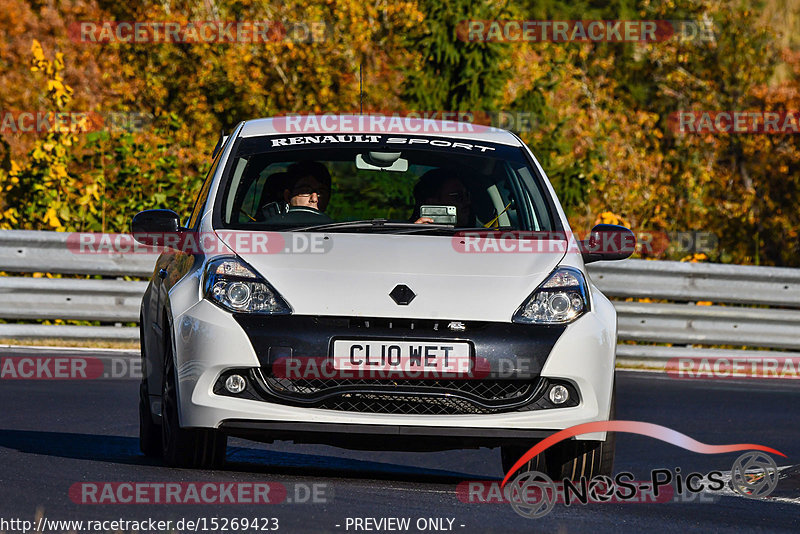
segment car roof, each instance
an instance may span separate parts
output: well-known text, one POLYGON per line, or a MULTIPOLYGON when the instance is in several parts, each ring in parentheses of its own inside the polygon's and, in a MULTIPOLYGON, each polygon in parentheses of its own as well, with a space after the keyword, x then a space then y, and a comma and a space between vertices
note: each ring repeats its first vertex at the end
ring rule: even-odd
POLYGON ((494 127, 474 124, 467 121, 441 120, 419 117, 410 113, 405 116, 393 116, 370 114, 355 115, 349 114, 295 115, 248 120, 244 122, 239 137, 250 137, 306 134, 311 135, 363 134, 408 135, 418 137, 440 137, 497 143, 512 146, 522 146, 520 140, 509 131, 494 127))

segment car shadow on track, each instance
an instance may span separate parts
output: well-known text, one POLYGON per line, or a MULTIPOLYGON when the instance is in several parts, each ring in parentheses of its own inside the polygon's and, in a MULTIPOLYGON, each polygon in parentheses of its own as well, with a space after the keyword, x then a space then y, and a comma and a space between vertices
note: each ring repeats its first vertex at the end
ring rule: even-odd
POLYGON ((290 453, 242 447, 234 447, 228 446, 225 469, 233 471, 319 477, 319 475, 344 478, 357 478, 451 484, 467 480, 480 480, 493 479, 484 476, 437 469, 389 463, 321 455, 290 453))
MULTIPOLYGON (((291 453, 241 447, 228 446, 225 467, 221 471, 261 474, 284 475, 299 477, 305 476, 318 478, 322 476, 341 478, 370 479, 452 484, 465 480, 482 480, 488 477, 435 469, 320 455, 291 453)), ((14 449, 24 453, 44 455, 65 458, 135 465, 163 466, 159 459, 148 458, 141 454, 137 438, 131 437, 57 432, 0 429, 0 448, 14 449)))

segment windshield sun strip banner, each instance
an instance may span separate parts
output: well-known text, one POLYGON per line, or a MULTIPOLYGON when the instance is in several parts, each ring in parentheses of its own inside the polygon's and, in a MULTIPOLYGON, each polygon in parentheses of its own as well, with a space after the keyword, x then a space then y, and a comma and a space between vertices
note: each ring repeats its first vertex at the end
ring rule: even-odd
POLYGON ((451 138, 428 136, 413 136, 370 134, 303 134, 297 135, 247 137, 242 139, 237 153, 238 157, 261 153, 292 150, 311 150, 321 148, 345 147, 352 148, 366 148, 376 150, 383 149, 397 151, 412 149, 419 149, 429 151, 438 151, 459 154, 483 155, 495 158, 523 161, 520 147, 499 144, 472 139, 451 138))

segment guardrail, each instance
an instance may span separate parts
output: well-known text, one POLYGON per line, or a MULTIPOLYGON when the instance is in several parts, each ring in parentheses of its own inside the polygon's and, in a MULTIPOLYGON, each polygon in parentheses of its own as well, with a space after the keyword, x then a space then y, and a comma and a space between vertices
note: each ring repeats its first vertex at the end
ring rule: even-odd
POLYGON ((68 233, 16 230, 0 230, 0 271, 8 273, 32 273, 96 275, 106 277, 102 279, 43 278, 0 276, 0 320, 89 320, 115 324, 100 326, 21 324, 0 324, 0 338, 30 338, 93 339, 136 341, 139 336, 138 328, 121 326, 117 323, 137 322, 142 295, 146 287, 147 282, 123 280, 123 277, 150 277, 158 254, 78 254, 68 233))
POLYGON ((646 364, 655 361, 663 362, 672 358, 753 358, 773 356, 800 357, 800 342, 800 307, 800 269, 659 261, 626 260, 588 265, 590 276, 597 286, 613 300, 618 313, 618 336, 620 341, 634 341, 640 344, 620 344, 617 351, 618 359, 646 364), (708 348, 715 345, 741 348, 708 348), (641 302, 649 299, 669 302, 641 302), (763 349, 780 349, 779 353, 763 349), (644 343, 655 343, 672 345, 653 345, 644 343))
MULTIPOLYGON (((711 345, 800 351, 800 269, 634 260, 595 263, 589 266, 590 277, 614 301, 619 314, 619 340, 641 344, 620 344, 617 355, 630 360, 663 360, 675 357, 718 355, 728 357, 767 355, 770 351, 706 348, 711 345), (642 302, 643 298, 668 302, 642 302)), ((68 233, 20 231, 0 231, 0 270, 9 273, 33 273, 100 275, 103 279, 39 278, 13 276, 0 276, 0 319, 11 320, 55 319, 101 321, 105 326, 83 326, 0 323, 0 338, 84 338, 126 340, 138 340, 138 328, 118 325, 138 321, 139 303, 147 282, 125 280, 120 277, 150 277, 157 254, 76 254, 68 244, 68 233)), ((800 356, 794 352, 781 352, 780 356, 800 356)))

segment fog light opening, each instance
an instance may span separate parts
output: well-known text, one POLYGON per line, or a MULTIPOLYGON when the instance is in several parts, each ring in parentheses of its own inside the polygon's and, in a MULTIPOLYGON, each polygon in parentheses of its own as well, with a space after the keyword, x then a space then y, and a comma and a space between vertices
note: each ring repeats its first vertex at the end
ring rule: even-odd
POLYGON ((237 374, 233 374, 228 377, 225 382, 225 387, 227 391, 233 394, 238 394, 245 390, 246 386, 246 381, 242 376, 237 374))
POLYGON ((549 394, 549 398, 552 403, 557 405, 561 405, 569 400, 569 392, 565 386, 561 385, 555 385, 550 389, 549 394))

